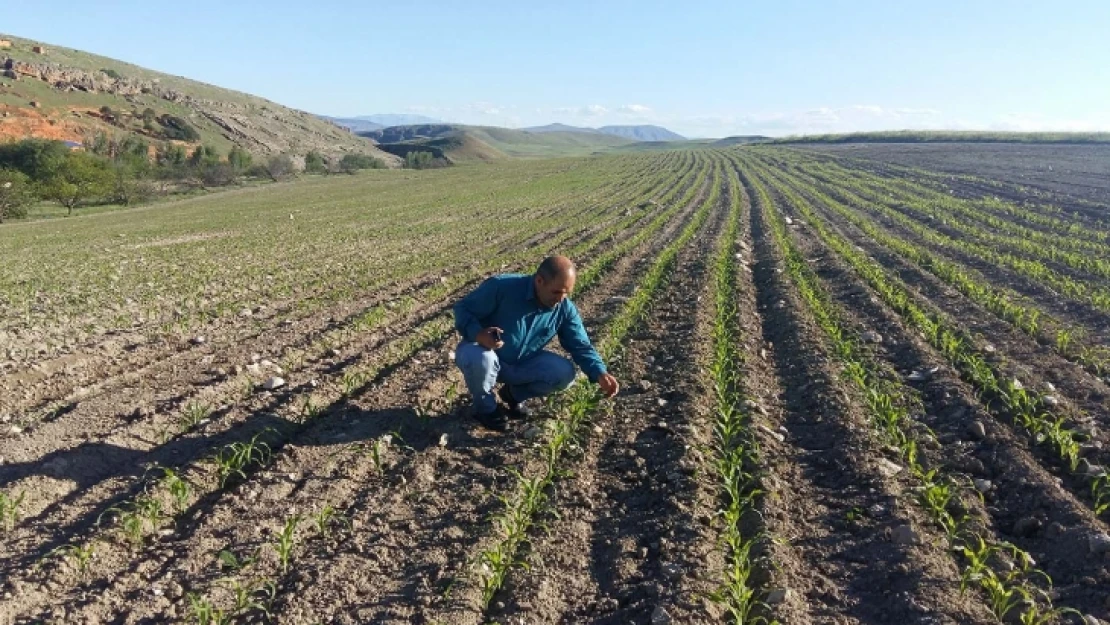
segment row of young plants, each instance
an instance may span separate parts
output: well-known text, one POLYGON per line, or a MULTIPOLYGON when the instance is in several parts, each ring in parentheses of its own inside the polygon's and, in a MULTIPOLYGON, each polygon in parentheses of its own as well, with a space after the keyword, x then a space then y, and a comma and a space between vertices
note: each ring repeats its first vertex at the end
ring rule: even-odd
MULTIPOLYGON (((1021 203, 1006 201, 994 196, 987 196, 974 201, 985 209, 1006 215, 1020 221, 1062 234, 1085 238, 1098 242, 1110 242, 1110 220, 1094 218, 1091 214, 1067 213, 1060 207, 1050 203, 1058 199, 1057 195, 1035 188, 972 175, 931 171, 924 169, 884 163, 884 167, 898 177, 911 178, 921 186, 943 193, 954 194, 953 183, 979 191, 985 189, 1009 195, 1016 195, 1026 198, 1036 198, 1041 201, 1026 199, 1021 203)), ((1086 208, 1098 213, 1105 213, 1106 205, 1076 197, 1066 197, 1069 204, 1086 208)), ((849 163, 856 159, 847 159, 849 163)))
POLYGON ((851 192, 830 183, 823 185, 823 190, 797 176, 779 172, 778 177, 835 212, 858 228, 872 240, 950 285, 1001 319, 1043 344, 1052 346, 1063 358, 1081 365, 1096 375, 1103 375, 1110 371, 1110 349, 1090 342, 1085 329, 1065 322, 1048 314, 1011 289, 991 284, 989 280, 976 271, 945 259, 921 246, 912 244, 880 227, 854 207, 866 208, 872 206, 869 201, 851 192))
MULTIPOLYGON (((1055 402, 1042 393, 1027 387, 987 359, 977 346, 974 338, 940 311, 924 308, 901 281, 891 275, 878 263, 859 251, 849 242, 832 230, 810 205, 786 184, 775 180, 768 170, 749 161, 748 166, 752 168, 805 217, 822 242, 846 261, 875 292, 931 345, 936 348, 965 380, 970 383, 992 413, 1000 417, 1007 417, 1028 434, 1036 445, 1045 447, 1071 472, 1076 472, 1080 463, 1080 437, 1068 424, 1068 419, 1054 410, 1055 402)), ((1088 482, 1095 512, 1100 514, 1110 509, 1110 482, 1102 469, 1093 469, 1078 476, 1088 482)))
MULTIPOLYGON (((624 240, 621 245, 608 251, 600 258, 589 264, 590 268, 596 267, 602 260, 611 258, 614 250, 621 254, 627 253, 633 246, 628 245, 628 241, 643 242, 647 237, 639 236, 645 232, 653 233, 670 219, 674 217, 674 213, 685 204, 689 196, 683 196, 671 209, 664 212, 636 235, 624 240)), ((217 602, 199 595, 190 598, 191 603, 201 607, 200 613, 194 610, 194 614, 218 614, 229 615, 235 613, 242 604, 237 600, 233 602, 223 601, 228 607, 221 611, 214 607, 217 602)), ((263 587, 260 593, 268 599, 267 607, 275 600, 274 593, 269 589, 273 586, 268 585, 263 587)), ((220 579, 220 585, 212 590, 212 594, 230 595, 224 581, 220 579)), ((582 289, 576 289, 576 293, 580 295, 588 291, 590 286, 596 285, 596 281, 592 281, 582 289)), ((417 407, 418 415, 431 409, 423 405, 417 407)), ((704 176, 700 176, 693 187, 700 188, 704 176)), ((206 621, 198 619, 197 623, 210 622, 214 623, 219 621, 206 621)), ((449 395, 446 403, 451 404, 452 399, 449 395)), ((256 612, 260 610, 259 605, 252 608, 256 612)), ((609 267, 613 264, 607 261, 605 266, 609 267)), ((237 582, 233 582, 231 587, 235 589, 237 582)), ((376 450, 372 449, 372 456, 376 450)), ((276 580, 270 578, 271 583, 276 580)), ((667 200, 666 195, 663 200, 667 200)))
POLYGON ((933 224, 996 249, 1006 251, 1020 257, 1053 263, 1087 274, 1094 278, 1076 278, 1085 282, 1100 281, 1110 276, 1110 247, 1104 244, 1088 242, 1076 237, 1049 235, 1039 231, 1018 226, 1005 219, 981 214, 964 201, 945 196, 931 197, 912 187, 908 190, 902 188, 906 183, 863 181, 861 176, 846 175, 840 172, 832 174, 803 165, 807 173, 824 182, 845 184, 853 187, 859 195, 874 202, 881 202, 922 223, 933 224))
MULTIPOLYGON (((1015 617, 1022 624, 1053 623, 1065 614, 1078 613, 1070 608, 1054 606, 1051 598, 1052 584, 1048 576, 1034 566, 1032 557, 1014 545, 994 539, 979 520, 972 518, 960 501, 975 496, 965 480, 927 467, 919 453, 922 440, 911 414, 921 406, 912 393, 877 362, 845 321, 845 312, 833 300, 791 238, 783 218, 758 175, 749 169, 748 180, 759 201, 775 242, 782 252, 787 272, 814 319, 824 331, 845 376, 857 389, 866 406, 871 425, 882 443, 896 447, 912 478, 917 484, 917 502, 947 538, 957 554, 961 573, 961 591, 974 586, 981 591, 991 611, 1000 621, 1015 617), (1000 566, 995 554, 1007 554, 1015 564, 1012 568, 1000 566)), ((797 197, 789 200, 798 211, 797 197)))
MULTIPOLYGON (((96 572, 110 579, 116 570, 104 560, 104 548, 121 547, 129 554, 141 553, 151 536, 180 530, 182 519, 195 524, 201 508, 214 504, 225 493, 248 480, 258 471, 270 464, 286 443, 295 439, 330 411, 328 402, 318 402, 321 390, 314 394, 304 394, 300 407, 291 407, 286 422, 279 427, 267 427, 250 438, 213 448, 209 454, 178 468, 158 467, 152 469, 139 494, 101 514, 89 537, 75 540, 46 554, 36 565, 36 570, 59 556, 77 571, 79 580, 86 582, 94 556, 100 555, 102 564, 96 572)), ((366 390, 380 375, 410 360, 417 352, 445 341, 454 328, 449 314, 442 314, 423 327, 389 345, 372 364, 350 369, 357 373, 345 377, 342 390, 330 405, 336 406, 366 390)), ((118 566, 124 566, 134 562, 124 557, 114 562, 118 566)))
MULTIPOLYGON (((389 303, 390 310, 382 303, 354 314, 335 327, 327 330, 305 349, 289 348, 281 360, 286 370, 308 358, 318 357, 350 340, 353 335, 369 331, 388 323, 396 322, 399 315, 405 314, 418 302, 413 298, 407 296, 389 303)), ((579 240, 571 252, 576 254, 588 249, 598 241, 611 237, 632 227, 646 216, 639 213, 621 217, 620 208, 637 198, 644 197, 672 179, 660 176, 655 182, 630 188, 631 195, 624 193, 606 199, 606 208, 600 211, 591 206, 585 209, 592 220, 616 212, 616 217, 605 228, 584 239, 581 231, 568 229, 543 243, 553 249, 572 241, 579 240)), ((535 255, 535 249, 521 247, 509 256, 488 257, 481 265, 442 279, 421 291, 421 299, 428 301, 446 295, 489 270, 508 263, 522 262, 535 255)), ((191 413, 190 407, 199 407, 213 402, 213 398, 227 392, 209 387, 203 390, 204 402, 194 397, 184 397, 177 401, 183 414, 191 413)), ((65 399, 49 403, 38 411, 26 413, 20 425, 24 428, 57 412, 65 403, 65 399)), ((219 385, 246 389, 245 394, 249 397, 253 383, 249 375, 229 380, 219 385)), ((292 318, 311 315, 320 307, 318 302, 311 307, 299 306, 292 318)), ((403 275, 382 278, 396 283, 405 279, 403 275)), ((272 326, 283 315, 279 315, 267 322, 272 326)))
MULTIPOLYGON (((478 554, 473 575, 481 594, 481 609, 485 611, 513 568, 525 565, 520 551, 530 542, 530 533, 542 515, 552 508, 551 490, 557 481, 567 475, 563 467, 565 457, 571 450, 579 448, 588 423, 600 413, 611 409, 611 404, 602 401, 603 397, 598 387, 592 384, 576 384, 556 398, 552 409, 554 416, 538 449, 525 465, 536 463, 539 467, 530 475, 519 469, 510 470, 516 481, 510 493, 499 497, 503 508, 492 517, 494 542, 478 554)), ((702 227, 717 204, 720 194, 719 173, 720 163, 714 159, 712 191, 678 236, 659 253, 658 257, 638 283, 633 294, 614 317, 610 319, 598 344, 598 352, 606 362, 615 362, 623 350, 628 332, 644 319, 656 294, 665 284, 674 268, 679 253, 702 227)))
MULTIPOLYGON (((249 442, 231 445, 213 454, 221 489, 230 481, 246 478, 250 467, 256 468, 270 457, 270 450, 267 441, 257 438, 249 442)), ((159 512, 167 507, 153 502, 158 500, 145 489, 142 495, 116 509, 113 514, 122 533, 127 529, 148 535, 158 529, 160 517, 159 512), (142 519, 136 524, 135 518, 142 519)), ((356 394, 359 387, 365 384, 367 379, 374 377, 374 371, 353 367, 344 372, 341 382, 344 396, 356 394)), ((319 415, 323 411, 309 396, 304 402, 301 418, 307 420, 319 415)), ((386 358, 392 362, 401 362, 407 359, 407 352, 402 349, 399 354, 386 353, 386 358)), ((442 319, 435 341, 449 333, 450 324, 447 319, 442 319)), ((75 544, 72 549, 68 549, 64 552, 76 558, 89 550, 75 544)), ((278 444, 294 434, 278 433, 278 441, 269 440, 269 444, 278 444)), ((167 474, 168 483, 179 485, 183 482, 167 474)), ((658 219, 653 222, 656 228, 663 225, 658 219)), ((151 490, 168 490, 159 488, 157 484, 151 490)), ((141 541, 142 537, 136 534, 134 539, 141 541)), ((600 238, 593 243, 601 242, 600 238)))
POLYGON ((868 203, 867 207, 909 231, 939 249, 967 255, 988 264, 1007 268, 1043 286, 1061 293, 1078 301, 1082 301, 1103 312, 1110 312, 1110 288, 1099 283, 1077 279, 1054 270, 1039 261, 1022 257, 1010 252, 1000 251, 966 238, 957 238, 944 234, 909 217, 901 212, 882 203, 868 203))
POLYGON ((709 366, 714 402, 712 466, 719 480, 720 515, 723 523, 721 537, 725 566, 721 574, 721 586, 711 597, 723 605, 736 625, 768 622, 756 613, 767 608, 759 597, 761 592, 752 579, 755 565, 752 553, 759 534, 746 534, 743 524, 756 514, 756 500, 762 494, 758 487, 760 465, 758 440, 752 434, 752 419, 745 400, 745 386, 741 370, 745 352, 737 293, 741 287, 738 255, 743 192, 737 172, 730 166, 727 177, 729 209, 725 232, 719 239, 714 254, 712 268, 714 312, 711 334, 712 356, 709 366))
MULTIPOLYGON (((334 348, 345 348, 354 337, 403 320, 418 303, 414 298, 405 298, 398 303, 377 305, 352 318, 338 328, 328 331, 305 350, 290 349, 278 360, 285 369, 299 369, 306 359, 320 358, 334 348)), ((222 412, 227 413, 236 401, 232 395, 246 402, 256 393, 256 382, 248 372, 227 381, 222 392, 213 393, 211 388, 204 390, 204 394, 186 398, 179 402, 178 416, 163 428, 159 436, 161 444, 186 434, 209 420, 217 399, 230 400, 232 404, 224 404, 222 412)), ((505 264, 494 261, 519 262, 534 254, 535 250, 522 250, 513 256, 494 259, 463 276, 456 276, 449 280, 426 289, 422 294, 425 301, 435 301, 458 289, 460 280, 472 280, 481 273, 505 264)), ((569 251, 574 255, 585 253, 628 227, 634 227, 637 220, 645 220, 641 215, 622 219, 588 239, 581 241, 569 251)), ((358 388, 362 381, 371 377, 370 372, 352 368, 343 372, 340 382, 345 394, 350 394, 358 388)), ((665 219, 657 218, 639 234, 632 239, 642 240, 664 224, 665 219)), ((135 503, 126 504, 150 511, 144 495, 139 494, 135 503)), ((617 251, 623 252, 630 248, 622 244, 617 251)), ((612 258, 611 249, 604 258, 612 258)), ((669 217, 673 213, 667 212, 662 217, 669 217)), ((139 488, 145 487, 140 480, 139 488)))
MULTIPOLYGON (((274 311, 288 298, 322 307, 374 289, 409 266, 414 272, 458 257, 498 238, 507 241, 524 240, 523 233, 541 227, 565 225, 568 212, 582 208, 581 218, 594 219, 598 213, 590 210, 589 196, 611 184, 603 201, 631 188, 673 175, 679 168, 661 169, 648 159, 603 159, 593 167, 576 166, 567 171, 537 168, 538 180, 499 173, 484 193, 471 183, 446 198, 430 182, 410 183, 412 194, 388 180, 343 181, 335 188, 318 183, 290 185, 287 200, 265 190, 237 196, 235 205, 220 204, 205 212, 182 206, 182 220, 171 220, 168 211, 147 215, 140 229, 117 223, 119 218, 74 222, 42 245, 61 244, 53 239, 70 234, 89 244, 75 253, 22 255, 0 266, 0 283, 11 296, 0 301, 0 324, 6 331, 35 326, 39 342, 52 351, 70 345, 82 335, 99 336, 102 330, 150 329, 152 339, 191 331, 265 301, 274 311), (505 220, 493 233, 482 220, 464 219, 444 230, 443 210, 467 212, 480 207, 492 215, 518 205, 516 198, 540 210, 527 210, 529 219, 505 220), (195 235, 199 217, 219 236, 220 255, 212 258, 204 241, 147 246, 129 245, 137 235, 140 243, 162 234, 167 237, 195 235), (397 246, 410 234, 441 239, 432 255, 397 246), (366 253, 366 239, 383 241, 382 250, 396 250, 388 255, 388 271, 383 271, 380 255, 366 253), (271 215, 282 201, 298 218, 286 228, 271 215), (349 232, 336 232, 332 219, 353 224, 349 232), (352 193, 360 189, 374 196, 359 203, 352 193), (266 216, 252 222, 251 213, 266 216)), ((0 254, 19 254, 13 246, 0 254)), ((10 348, 19 351, 22 345, 15 341, 10 348)), ((200 204, 215 204, 215 197, 200 204)), ((478 172, 479 181, 490 177, 478 172)))
POLYGON ((1090 252, 1105 257, 1110 253, 1110 241, 1104 231, 1096 228, 1086 228, 1081 221, 1049 218, 1024 206, 992 197, 975 199, 955 197, 952 193, 935 189, 927 184, 919 183, 912 173, 895 170, 895 176, 882 175, 862 169, 853 169, 837 161, 808 158, 795 151, 772 153, 794 162, 800 162, 807 173, 834 180, 849 179, 873 189, 881 200, 890 199, 921 201, 927 206, 942 209, 945 216, 951 218, 958 215, 970 222, 969 226, 1008 234, 1004 240, 1011 245, 1029 241, 1079 252, 1090 252), (1042 223, 1047 219, 1049 224, 1042 223))
MULTIPOLYGON (((338 348, 346 348, 355 336, 367 334, 386 325, 401 322, 418 303, 415 299, 407 298, 390 307, 379 304, 354 317, 346 324, 325 333, 306 350, 284 354, 279 361, 286 369, 295 369, 307 359, 321 358, 328 351, 338 348)), ((243 402, 249 401, 256 393, 256 382, 249 373, 243 373, 227 382, 223 393, 205 393, 203 402, 196 396, 181 401, 175 418, 164 428, 159 436, 161 444, 194 431, 198 427, 206 424, 213 412, 213 406, 217 399, 229 400, 233 404, 224 404, 224 411, 228 412, 236 400, 233 395, 243 402)), ((129 529, 133 541, 156 529, 153 521, 162 517, 164 507, 153 501, 148 492, 152 485, 141 479, 139 485, 140 493, 117 508, 117 514, 129 529), (148 521, 145 525, 134 520, 140 516, 148 521), (135 530, 144 527, 143 531, 136 534, 135 530)), ((345 396, 353 395, 364 381, 373 377, 373 370, 356 367, 344 371, 339 382, 345 396)), ((570 253, 585 253, 619 232, 619 228, 612 231, 607 229, 575 246, 570 253)), ((421 299, 436 301, 459 287, 453 281, 429 287, 421 299)), ((23 501, 21 497, 10 497, 12 511, 8 517, 13 525, 18 516, 18 505, 23 501)), ((663 225, 663 220, 656 218, 644 229, 650 234, 663 225)), ((534 254, 534 250, 525 250, 512 257, 498 260, 518 261, 528 254, 534 254)), ((309 412, 316 410, 310 401, 306 401, 304 411, 309 412)), ((498 264, 483 266, 478 270, 486 271, 498 264)), ((619 225, 629 225, 628 221, 622 220, 619 225)), ((162 468, 169 473, 172 468, 162 468)))

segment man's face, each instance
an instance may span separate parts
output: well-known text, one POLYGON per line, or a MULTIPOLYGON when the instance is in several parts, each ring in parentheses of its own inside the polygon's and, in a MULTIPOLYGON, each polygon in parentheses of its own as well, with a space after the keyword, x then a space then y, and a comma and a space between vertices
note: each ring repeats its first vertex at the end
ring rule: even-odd
POLYGON ((546 280, 540 276, 535 276, 535 288, 537 298, 542 306, 546 308, 553 308, 563 301, 572 292, 575 282, 575 277, 573 274, 568 276, 563 276, 550 280, 546 280))

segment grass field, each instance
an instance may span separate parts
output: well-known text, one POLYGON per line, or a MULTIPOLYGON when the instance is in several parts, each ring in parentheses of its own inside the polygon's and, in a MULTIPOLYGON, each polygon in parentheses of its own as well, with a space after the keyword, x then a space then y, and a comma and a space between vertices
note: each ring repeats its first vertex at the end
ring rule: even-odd
POLYGON ((0 226, 0 598, 0 622, 367 623, 1040 623, 1108 620, 1110 336, 1110 212, 1097 193, 1068 194, 1068 184, 1026 186, 1000 176, 986 157, 949 172, 863 153, 757 146, 646 152, 298 180, 123 211, 0 226), (565 252, 581 265, 575 299, 592 337, 624 388, 612 401, 581 382, 504 436, 485 431, 468 417, 464 386, 450 358, 456 343, 449 307, 485 277, 503 271, 530 271, 540 257, 565 252))

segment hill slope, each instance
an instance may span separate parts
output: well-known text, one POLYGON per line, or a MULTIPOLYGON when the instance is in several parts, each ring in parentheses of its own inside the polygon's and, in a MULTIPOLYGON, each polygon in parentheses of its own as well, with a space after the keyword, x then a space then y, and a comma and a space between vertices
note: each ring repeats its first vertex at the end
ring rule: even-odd
POLYGON ((372 154, 393 163, 397 160, 358 136, 306 112, 291 109, 262 98, 154 71, 105 57, 0 34, 0 38, 12 43, 0 51, 0 141, 34 137, 79 141, 98 132, 141 135, 152 141, 178 138, 190 144, 210 144, 225 152, 234 144, 258 155, 285 153, 300 156, 313 149, 331 156, 351 152, 372 154), (181 121, 197 133, 179 137, 181 121))
POLYGON ((539 133, 505 128, 448 124, 426 124, 420 125, 392 127, 360 134, 378 142, 381 149, 395 153, 411 151, 414 145, 422 145, 442 151, 442 155, 453 162, 486 161, 509 157, 525 158, 587 155, 634 143, 629 139, 596 133, 556 131, 539 133))

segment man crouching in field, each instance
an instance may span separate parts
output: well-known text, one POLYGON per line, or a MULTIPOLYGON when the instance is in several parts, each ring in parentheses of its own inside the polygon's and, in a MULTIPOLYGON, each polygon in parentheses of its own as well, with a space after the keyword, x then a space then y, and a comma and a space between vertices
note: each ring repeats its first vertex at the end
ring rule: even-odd
POLYGON ((491 430, 506 431, 509 417, 524 418, 531 412, 521 404, 525 401, 565 389, 574 381, 575 369, 570 360, 542 349, 557 334, 560 343, 590 380, 597 383, 606 396, 611 397, 619 391, 619 383, 607 370, 601 358, 589 340, 576 307, 568 298, 574 287, 576 275, 574 264, 564 256, 552 256, 544 259, 534 275, 504 274, 489 278, 454 306, 455 326, 463 338, 457 348, 455 362, 461 370, 472 398, 475 419, 491 430), (498 381, 503 383, 498 395, 506 405, 499 405, 493 392, 498 381))

